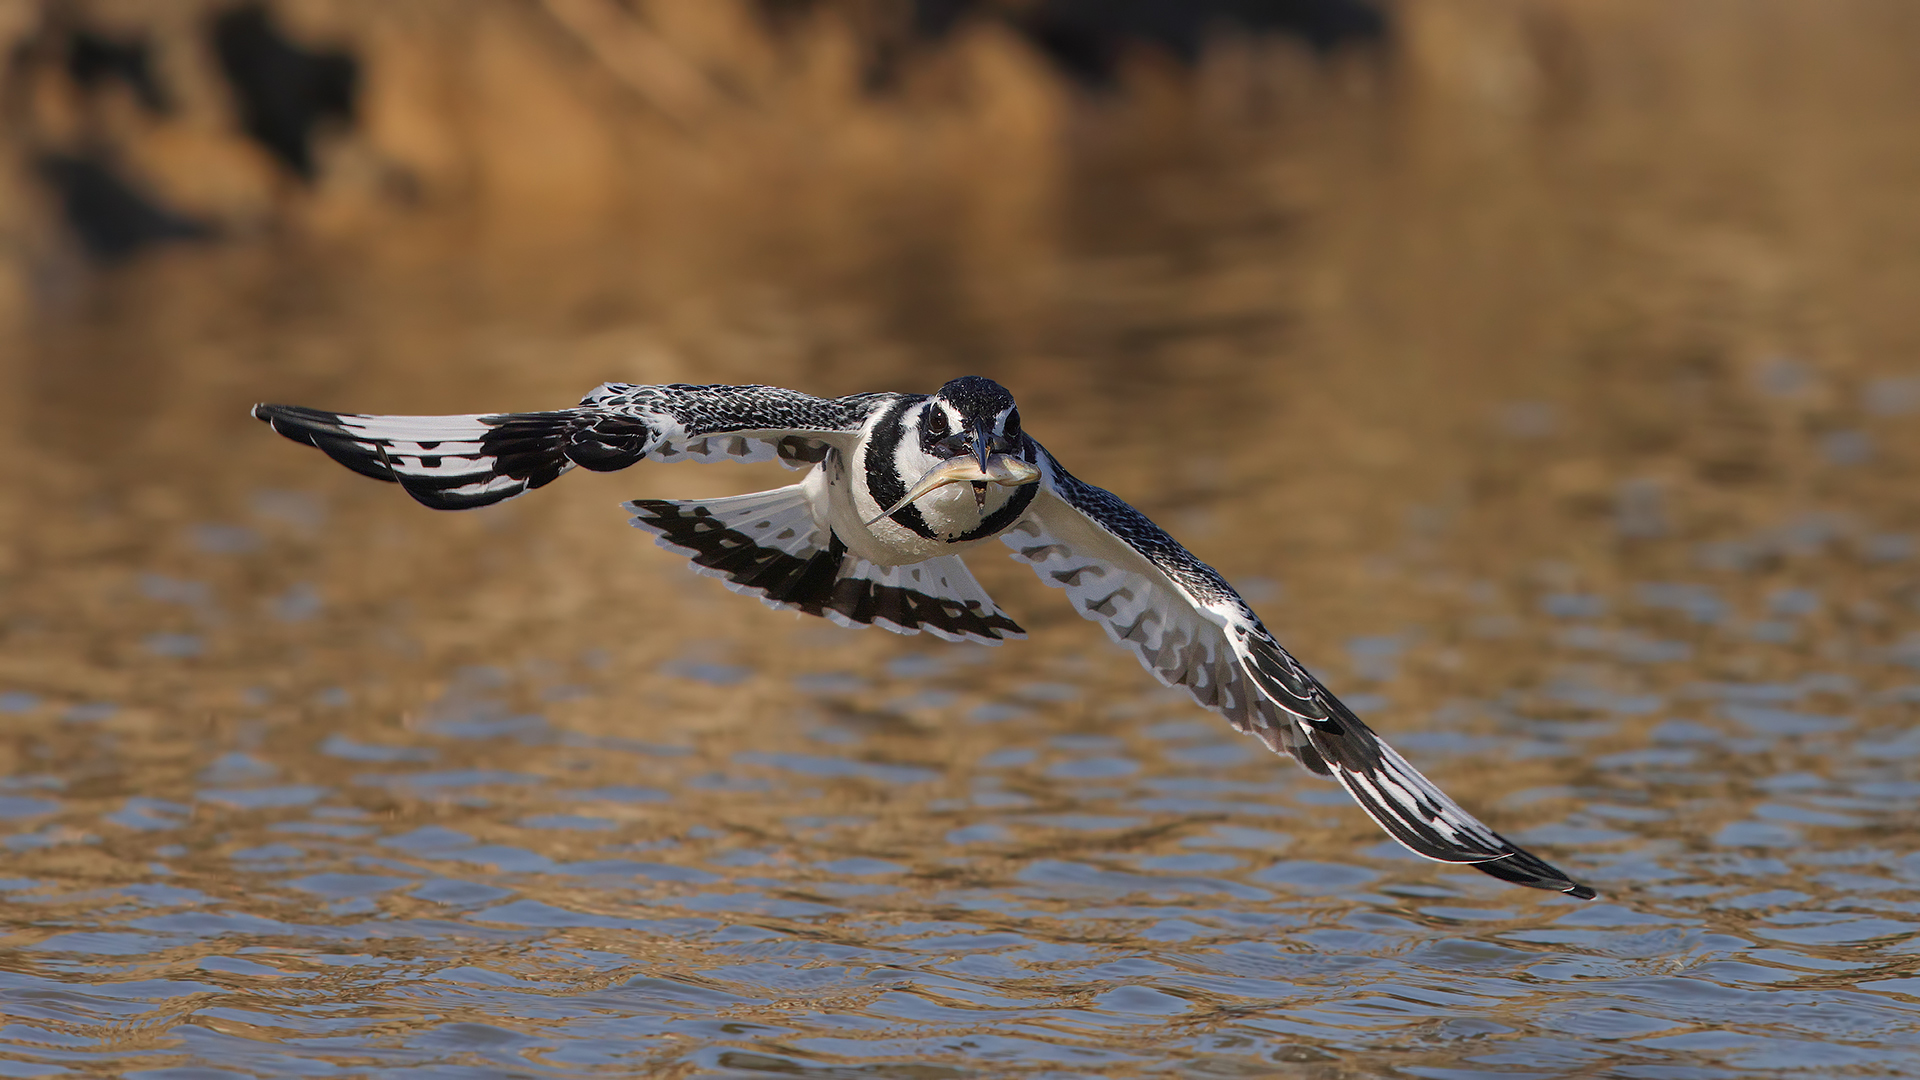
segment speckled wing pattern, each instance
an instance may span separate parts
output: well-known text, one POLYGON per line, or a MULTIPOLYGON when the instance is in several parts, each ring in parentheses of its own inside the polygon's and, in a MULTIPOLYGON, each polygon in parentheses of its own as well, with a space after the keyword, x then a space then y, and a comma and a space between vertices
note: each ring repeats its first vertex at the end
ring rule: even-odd
POLYGON ((1236 729, 1259 736, 1271 749, 1292 755, 1311 771, 1334 777, 1396 841, 1429 860, 1466 864, 1513 883, 1591 898, 1594 892, 1504 838, 1466 812, 1383 741, 1284 650, 1226 581, 1143 515, 1113 494, 1076 479, 1042 450, 1043 490, 1023 519, 1001 538, 1050 586, 1065 589, 1077 613, 1101 624, 1116 642, 1129 648, 1163 684, 1185 688, 1199 704, 1222 714, 1236 729))
POLYGON ((780 461, 797 468, 823 459, 829 447, 849 447, 874 406, 897 395, 876 393, 829 400, 770 386, 639 385, 608 383, 589 393, 577 407, 549 412, 444 416, 390 416, 350 414, 271 404, 256 405, 253 414, 290 439, 319 448, 350 469, 373 478, 398 483, 417 500, 436 509, 468 509, 502 501, 547 484, 576 465, 595 471, 614 471, 642 461, 780 461))

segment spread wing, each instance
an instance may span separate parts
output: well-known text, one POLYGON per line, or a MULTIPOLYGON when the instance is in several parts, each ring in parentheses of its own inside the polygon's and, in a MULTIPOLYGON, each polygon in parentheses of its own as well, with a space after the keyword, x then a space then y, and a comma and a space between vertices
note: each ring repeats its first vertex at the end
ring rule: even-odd
POLYGON ((849 449, 874 406, 895 396, 877 393, 829 400, 769 386, 639 385, 608 383, 589 393, 577 407, 549 412, 444 416, 392 416, 345 414, 292 406, 257 404, 252 413, 292 440, 316 447, 359 474, 401 484, 414 498, 435 509, 465 509, 496 503, 547 484, 576 465, 595 471, 614 471, 642 461, 781 461, 796 468, 823 459, 830 448, 849 449))
POLYGON ((1101 624, 1113 640, 1129 648, 1163 684, 1185 688, 1198 703, 1225 716, 1237 730, 1257 735, 1273 750, 1290 754, 1310 770, 1336 779, 1386 832, 1415 853, 1437 861, 1468 864, 1505 881, 1591 899, 1596 893, 1509 841, 1469 814, 1383 741, 1285 651, 1223 577, 1117 496, 1074 478, 1043 450, 1041 492, 1020 522, 1002 536, 1020 560, 1031 564, 1046 585, 1064 589, 1078 613, 1101 624))

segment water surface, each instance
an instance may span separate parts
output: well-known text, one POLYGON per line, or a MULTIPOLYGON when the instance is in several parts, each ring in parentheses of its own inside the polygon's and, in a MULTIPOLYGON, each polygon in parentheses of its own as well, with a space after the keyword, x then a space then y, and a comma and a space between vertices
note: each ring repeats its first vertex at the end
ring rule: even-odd
POLYGON ((966 227, 908 197, 874 210, 887 224, 817 253, 783 220, 698 219, 729 255, 632 242, 508 252, 441 235, 179 251, 116 271, 10 332, 4 365, 4 647, 0 652, 2 1074, 181 1077, 333 1075, 1240 1076, 1920 1076, 1920 639, 1918 319, 1888 297, 1916 275, 1911 98, 1879 93, 1902 69, 1867 58, 1783 115, 1739 95, 1747 69, 1675 78, 1658 109, 1601 47, 1576 96, 1483 101, 1472 87, 1358 92, 1334 79, 1271 126, 1078 146, 1035 213, 1047 230, 978 259, 952 246, 966 227), (822 393, 930 388, 964 370, 999 376, 1020 395, 1028 428, 1078 473, 1133 500, 1242 586, 1285 642, 1462 803, 1604 893, 1584 904, 1415 859, 1385 840, 1341 794, 1156 685, 1019 567, 985 552, 973 564, 1032 639, 989 651, 798 621, 728 594, 623 526, 620 499, 727 494, 787 481, 775 467, 576 475, 501 509, 441 516, 273 436, 243 414, 258 398, 370 411, 451 412, 558 407, 603 379, 774 382, 822 393))

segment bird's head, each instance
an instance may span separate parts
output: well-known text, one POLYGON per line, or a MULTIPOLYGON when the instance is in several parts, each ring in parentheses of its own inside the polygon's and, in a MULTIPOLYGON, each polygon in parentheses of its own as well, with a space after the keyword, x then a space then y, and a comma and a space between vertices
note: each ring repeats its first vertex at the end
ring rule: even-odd
POLYGON ((977 506, 985 515, 988 484, 1012 487, 1038 482, 1042 471, 1032 460, 1032 444, 1022 432, 1018 410, 1010 391, 988 378, 969 376, 950 381, 920 406, 917 421, 920 449, 935 462, 909 489, 905 497, 867 522, 870 526, 930 492, 951 484, 970 483, 977 506))
POLYGON ((977 376, 968 376, 948 381, 923 405, 919 426, 922 449, 930 456, 948 461, 972 455, 982 471, 986 471, 993 455, 1017 454, 1024 444, 1018 408, 1009 390, 992 380, 977 376))

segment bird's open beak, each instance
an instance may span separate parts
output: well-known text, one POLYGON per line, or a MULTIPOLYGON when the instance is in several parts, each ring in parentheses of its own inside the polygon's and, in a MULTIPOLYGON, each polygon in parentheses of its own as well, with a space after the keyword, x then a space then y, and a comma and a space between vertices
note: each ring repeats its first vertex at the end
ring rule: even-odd
POLYGON ((993 432, 985 423, 975 425, 975 453, 980 469, 984 474, 989 468, 989 458, 992 447, 993 432))
POLYGON ((922 476, 897 503, 864 523, 869 526, 891 516, 928 493, 950 484, 968 482, 1015 487, 1036 482, 1040 477, 1040 469, 1027 462, 1007 454, 982 454, 951 459, 935 466, 922 476))

